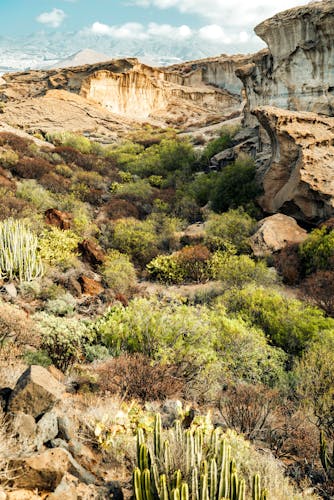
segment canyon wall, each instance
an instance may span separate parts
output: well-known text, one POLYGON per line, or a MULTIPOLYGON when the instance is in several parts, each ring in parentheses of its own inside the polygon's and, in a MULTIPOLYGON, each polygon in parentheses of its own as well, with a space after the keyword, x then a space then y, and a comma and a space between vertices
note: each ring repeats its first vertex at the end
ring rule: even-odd
POLYGON ((268 48, 254 55, 249 62, 235 71, 243 83, 247 101, 244 110, 244 122, 246 126, 259 127, 260 146, 258 158, 267 141, 271 146, 271 154, 261 174, 264 194, 259 201, 265 211, 273 213, 282 212, 307 221, 316 222, 334 215, 334 99, 334 0, 325 0, 321 2, 315 2, 280 13, 257 26, 254 31, 267 43, 268 48))
MULTIPOLYGON (((246 91, 249 112, 258 107, 266 105, 297 111, 309 111, 332 116, 334 111, 334 0, 325 0, 320 2, 315 2, 280 13, 258 25, 255 29, 256 34, 267 43, 268 49, 256 54, 249 63, 237 69, 236 73, 243 83, 246 91)), ((254 123, 248 114, 248 123, 254 123)))

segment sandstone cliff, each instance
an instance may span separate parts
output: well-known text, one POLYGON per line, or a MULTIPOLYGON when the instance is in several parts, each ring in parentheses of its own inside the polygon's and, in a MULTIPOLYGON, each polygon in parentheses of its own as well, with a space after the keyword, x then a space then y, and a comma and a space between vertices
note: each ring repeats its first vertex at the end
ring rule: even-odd
POLYGON ((126 126, 128 121, 150 121, 154 124, 188 127, 197 124, 206 124, 219 121, 240 114, 241 106, 240 84, 237 92, 233 93, 212 83, 183 77, 181 69, 168 69, 154 68, 140 63, 137 59, 130 58, 89 65, 44 71, 29 71, 24 73, 6 74, 0 84, 0 100, 5 104, 2 119, 11 125, 27 127, 32 132, 39 129, 46 131, 62 128, 88 132, 94 129, 94 119, 100 132, 107 134, 115 129, 113 123, 120 123, 124 118, 126 126), (61 101, 57 107, 57 100, 61 101))
POLYGON ((244 83, 248 102, 248 107, 250 111, 259 106, 269 105, 292 110, 314 112, 332 116, 334 108, 334 0, 325 0, 320 2, 316 2, 282 12, 258 25, 255 29, 256 34, 266 42, 269 50, 264 50, 255 55, 250 62, 237 70, 237 74, 244 83))
POLYGON ((264 194, 260 200, 265 212, 283 212, 298 218, 317 220, 330 217, 334 212, 334 178, 333 174, 334 162, 334 118, 324 117, 314 113, 302 112, 294 112, 272 107, 262 107, 255 110, 254 113, 270 136, 272 145, 272 157, 270 165, 264 176, 263 182, 264 194))

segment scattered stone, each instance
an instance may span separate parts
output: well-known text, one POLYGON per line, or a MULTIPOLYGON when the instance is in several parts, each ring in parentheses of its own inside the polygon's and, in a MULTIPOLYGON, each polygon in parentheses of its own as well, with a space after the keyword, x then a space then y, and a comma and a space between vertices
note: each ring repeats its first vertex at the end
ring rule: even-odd
POLYGON ((69 447, 68 443, 64 440, 60 438, 57 438, 50 441, 50 444, 52 448, 62 448, 68 451, 69 451, 69 447))
POLYGON ((14 284, 12 283, 10 283, 3 286, 3 287, 6 293, 12 298, 16 298, 17 296, 17 290, 14 284))
POLYGON ((79 245, 79 250, 84 261, 90 264, 94 267, 102 264, 106 257, 105 253, 97 244, 90 240, 83 240, 79 245))
POLYGON ((276 214, 260 221, 258 225, 258 231, 251 237, 250 241, 251 247, 255 255, 259 257, 269 255, 282 249, 290 243, 302 243, 307 237, 307 232, 297 224, 297 222, 291 217, 281 214, 276 214))
POLYGON ((29 447, 34 447, 35 443, 37 426, 34 418, 32 415, 28 415, 22 412, 17 412, 14 416, 11 425, 14 434, 16 438, 21 444, 23 443, 29 447))
POLYGON ((39 417, 52 408, 59 399, 64 391, 64 386, 57 381, 44 367, 32 365, 21 376, 17 382, 15 387, 9 398, 8 410, 13 413, 20 411, 35 417, 39 417))
POLYGON ((48 496, 48 500, 101 500, 110 498, 108 490, 104 488, 98 488, 93 485, 89 485, 81 483, 78 479, 67 472, 64 476, 61 482, 53 493, 48 496))
MULTIPOLYGON (((39 500, 42 498, 41 497, 32 491, 24 489, 21 489, 10 492, 7 493, 7 497, 4 498, 7 500, 39 500)), ((1 497, 0 495, 0 500, 2 500, 1 497)))
POLYGON ((60 483, 64 475, 71 467, 70 455, 64 449, 54 448, 33 456, 16 460, 11 464, 15 470, 21 471, 16 476, 13 482, 16 488, 36 489, 53 492, 60 483))
POLYGON ((60 383, 65 383, 65 376, 62 371, 57 368, 53 365, 51 365, 47 367, 47 371, 60 383))
POLYGON ((93 279, 86 276, 81 276, 79 279, 79 283, 81 284, 82 292, 83 294, 93 296, 98 295, 104 292, 104 287, 97 281, 93 279))
POLYGON ((74 438, 76 434, 76 430, 75 429, 72 421, 65 415, 66 416, 62 416, 58 417, 58 421, 59 437, 65 440, 65 441, 69 441, 74 438))
POLYGON ((63 230, 67 230, 71 228, 72 216, 68 213, 67 212, 63 212, 54 208, 52 208, 45 211, 45 222, 48 224, 56 227, 63 230))
POLYGON ((56 414, 53 410, 44 414, 37 424, 36 441, 36 446, 39 451, 43 444, 48 442, 55 438, 58 434, 58 419, 56 414))

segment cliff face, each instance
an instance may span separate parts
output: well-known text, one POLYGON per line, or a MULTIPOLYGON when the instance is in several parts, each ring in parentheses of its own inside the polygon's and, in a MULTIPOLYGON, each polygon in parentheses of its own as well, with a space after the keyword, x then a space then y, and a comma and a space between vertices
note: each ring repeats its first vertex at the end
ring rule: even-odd
MULTIPOLYGON (((269 50, 262 51, 256 55, 251 62, 237 70, 237 74, 244 84, 250 111, 260 106, 269 105, 291 110, 314 112, 332 116, 334 109, 334 0, 325 0, 285 11, 265 21, 256 27, 255 31, 267 44, 269 50)), ((248 114, 248 123, 252 122, 248 114)))
POLYGON ((329 218, 334 211, 334 118, 325 117, 318 114, 305 112, 294 112, 272 107, 263 107, 255 110, 255 115, 270 137, 272 146, 272 156, 270 165, 265 174, 263 180, 264 194, 260 201, 264 210, 268 212, 283 212, 298 218, 309 220, 319 220, 329 218))
MULTIPOLYGON (((34 71, 4 75, 0 87, 0 100, 6 104, 2 118, 12 124, 26 127, 27 123, 20 110, 23 107, 30 110, 30 122, 41 120, 45 131, 65 126, 59 109, 54 112, 54 103, 58 97, 61 101, 58 106, 67 107, 70 115, 77 116, 78 106, 74 105, 74 100, 83 110, 91 109, 89 115, 99 115, 99 123, 102 119, 104 129, 111 112, 115 116, 138 121, 145 120, 163 126, 167 125, 188 127, 197 124, 207 124, 240 114, 242 101, 240 93, 232 93, 225 89, 192 78, 184 77, 182 70, 154 68, 140 63, 137 59, 129 58, 83 66, 43 71, 34 71), (34 112, 38 107, 39 115, 34 118, 34 112), (43 106, 38 104, 42 98, 43 106)), ((80 119, 76 128, 71 125, 70 130, 82 130, 80 119)), ((65 124, 69 124, 69 120, 65 120, 65 124)), ((82 123, 88 123, 86 118, 82 123)))
MULTIPOLYGON (((262 173, 264 194, 259 201, 266 212, 282 212, 304 220, 317 221, 334 215, 334 138, 333 134, 334 116, 334 0, 323 0, 285 11, 265 21, 255 28, 255 32, 267 43, 268 48, 254 55, 250 61, 236 71, 239 78, 243 81, 247 100, 243 122, 249 126, 259 126, 260 144, 271 142, 271 156, 262 173)), ((262 155, 258 154, 259 164, 262 155)))

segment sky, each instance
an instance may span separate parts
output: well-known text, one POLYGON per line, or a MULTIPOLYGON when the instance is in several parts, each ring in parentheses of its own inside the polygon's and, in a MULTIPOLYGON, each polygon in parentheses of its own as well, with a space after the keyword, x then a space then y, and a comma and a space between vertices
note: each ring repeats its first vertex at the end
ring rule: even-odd
POLYGON ((242 41, 246 45, 253 32, 253 26, 279 11, 306 3, 305 0, 281 0, 280 2, 264 0, 0 0, 0 34, 4 36, 16 37, 44 30, 70 32, 83 30, 111 38, 147 39, 151 37, 172 37, 181 41, 194 35, 204 40, 223 39, 232 45, 235 40, 242 41))

